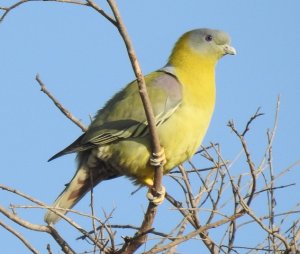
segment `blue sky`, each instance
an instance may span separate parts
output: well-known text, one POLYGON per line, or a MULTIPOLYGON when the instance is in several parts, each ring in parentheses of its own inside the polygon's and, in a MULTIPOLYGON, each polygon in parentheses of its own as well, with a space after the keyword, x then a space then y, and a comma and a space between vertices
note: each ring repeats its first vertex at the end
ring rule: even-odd
MULTIPOLYGON (((41 91, 34 79, 37 72, 50 90, 77 117, 87 125, 91 116, 117 91, 134 78, 124 46, 115 28, 97 13, 88 8, 56 3, 42 3, 34 2, 22 6, 11 12, 0 25, 0 105, 1 123, 0 127, 1 139, 1 183, 20 190, 50 204, 72 176, 75 169, 74 155, 70 155, 48 163, 48 158, 71 142, 81 134, 81 130, 64 117, 41 91)), ((182 33, 198 27, 218 28, 228 32, 232 38, 232 44, 239 54, 222 59, 217 66, 217 102, 214 116, 203 144, 211 142, 221 142, 223 153, 228 160, 234 159, 240 150, 240 146, 226 125, 229 119, 234 119, 238 127, 242 128, 249 117, 259 107, 266 114, 255 122, 248 137, 250 149, 255 160, 259 161, 262 158, 266 142, 266 130, 273 125, 277 96, 281 97, 280 103, 279 122, 273 150, 275 172, 279 172, 300 158, 300 134, 299 130, 300 110, 299 104, 300 88, 300 52, 299 48, 300 30, 299 1, 264 1, 258 0, 238 2, 233 0, 223 1, 170 1, 118 1, 121 13, 135 47, 144 74, 161 67, 165 64, 173 44, 182 33)), ((114 217, 120 220, 128 220, 134 224, 139 224, 146 204, 144 189, 133 196, 129 195, 135 188, 127 179, 118 179, 113 181, 104 183, 95 190, 99 203, 99 211, 103 207, 108 210, 117 207, 114 217), (135 219, 129 217, 133 209, 136 211, 135 219)), ((23 245, 0 227, 0 244, 6 253, 25 253, 23 245)), ((297 185, 278 193, 278 197, 284 205, 291 207, 300 200, 292 193, 299 193, 300 187, 297 185)), ((20 210, 19 214, 25 218, 37 223, 42 223, 43 211, 20 210)), ((50 239, 46 237, 42 239, 33 233, 19 229, 27 234, 30 241, 45 253, 45 245, 50 239)), ((295 183, 300 176, 298 166, 280 180, 282 184, 295 183)), ((0 195, 1 205, 25 203, 1 190, 0 195)), ((170 204, 163 204, 160 217, 170 216, 170 204)), ((85 198, 75 209, 88 211, 89 200, 85 198)), ((99 1, 100 5, 107 10, 106 1, 99 1)), ((0 0, 0 5, 6 5, 13 2, 0 0)), ((179 249, 182 253, 187 253, 184 246, 179 249)), ((57 228, 64 228, 62 222, 57 228)), ((1 215, 0 220, 6 221, 1 215)))

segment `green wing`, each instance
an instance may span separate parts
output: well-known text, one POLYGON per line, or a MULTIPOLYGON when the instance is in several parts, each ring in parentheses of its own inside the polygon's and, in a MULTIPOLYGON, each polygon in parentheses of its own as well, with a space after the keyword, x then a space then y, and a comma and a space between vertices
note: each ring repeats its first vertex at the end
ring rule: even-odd
MULTIPOLYGON (((136 81, 134 81, 114 96, 102 109, 98 111, 93 121, 86 132, 76 140, 69 146, 49 159, 49 161, 65 154, 87 150, 99 146, 105 145, 120 140, 129 138, 142 137, 149 133, 148 126, 143 106, 140 97, 136 81)), ((157 71, 146 76, 145 79, 149 96, 151 101, 155 117, 156 125, 158 127, 166 121, 177 109, 181 105, 182 97, 181 85, 173 74, 163 71, 157 71)))

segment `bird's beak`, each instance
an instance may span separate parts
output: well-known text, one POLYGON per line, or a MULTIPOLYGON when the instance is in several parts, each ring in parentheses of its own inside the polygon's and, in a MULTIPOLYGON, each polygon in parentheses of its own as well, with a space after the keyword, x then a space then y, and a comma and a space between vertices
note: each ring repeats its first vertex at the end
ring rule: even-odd
POLYGON ((226 44, 225 46, 224 44, 223 51, 224 49, 224 54, 236 55, 236 51, 235 48, 234 48, 231 46, 226 44))

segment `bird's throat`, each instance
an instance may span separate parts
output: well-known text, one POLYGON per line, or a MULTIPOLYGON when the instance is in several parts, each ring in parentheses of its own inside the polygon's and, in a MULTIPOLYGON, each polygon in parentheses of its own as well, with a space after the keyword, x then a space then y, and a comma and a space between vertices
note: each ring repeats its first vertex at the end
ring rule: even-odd
POLYGON ((191 100, 196 104, 200 103, 213 108, 215 100, 215 68, 216 62, 215 60, 195 53, 188 49, 178 51, 170 57, 169 63, 174 69, 175 74, 183 87, 184 99, 187 100, 191 100))

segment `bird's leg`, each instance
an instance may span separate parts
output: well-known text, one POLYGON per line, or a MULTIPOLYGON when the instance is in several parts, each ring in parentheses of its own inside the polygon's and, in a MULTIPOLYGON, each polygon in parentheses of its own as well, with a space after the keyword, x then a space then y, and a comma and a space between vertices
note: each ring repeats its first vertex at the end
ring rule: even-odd
MULTIPOLYGON (((148 179, 148 181, 145 181, 146 185, 150 188, 149 189, 147 193, 147 197, 149 201, 156 205, 160 205, 163 201, 164 200, 166 191, 164 186, 163 185, 160 191, 158 191, 153 188, 153 179, 148 179)), ((166 163, 166 159, 164 149, 162 146, 161 149, 158 153, 152 153, 152 155, 150 158, 150 165, 156 167, 160 166, 164 166, 166 163)))
POLYGON ((162 166, 166 164, 166 159, 164 149, 162 146, 161 149, 158 153, 152 153, 152 156, 150 158, 150 165, 155 167, 158 166, 162 166))
POLYGON ((156 205, 160 205, 164 200, 165 198, 166 190, 164 186, 160 186, 162 187, 160 191, 155 191, 155 195, 154 192, 153 194, 154 190, 152 186, 150 187, 149 188, 149 189, 147 193, 147 197, 149 201, 156 205))

